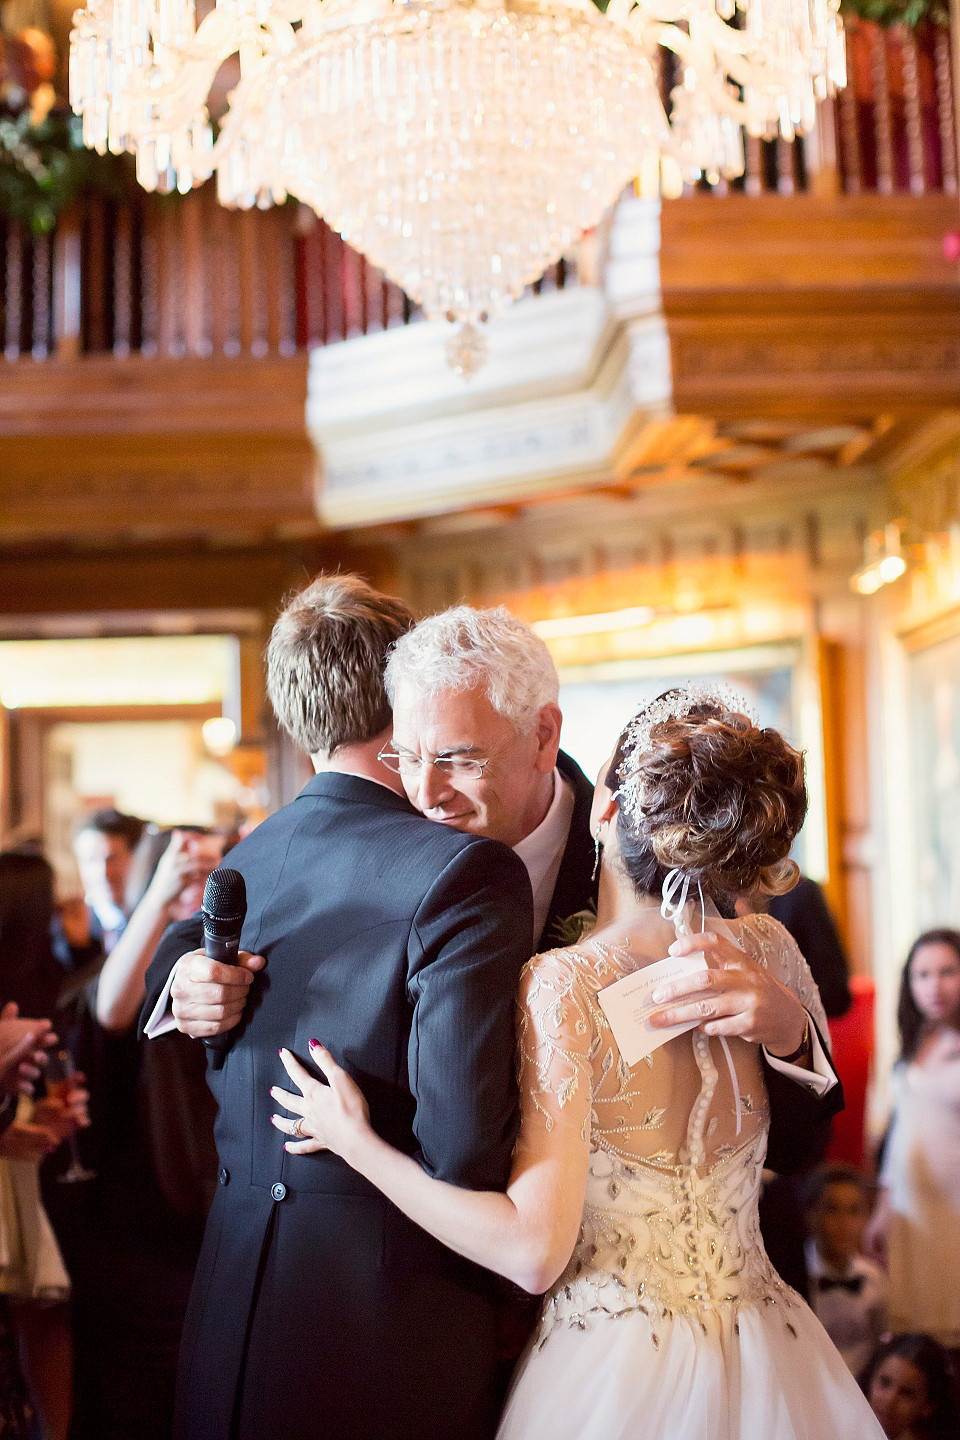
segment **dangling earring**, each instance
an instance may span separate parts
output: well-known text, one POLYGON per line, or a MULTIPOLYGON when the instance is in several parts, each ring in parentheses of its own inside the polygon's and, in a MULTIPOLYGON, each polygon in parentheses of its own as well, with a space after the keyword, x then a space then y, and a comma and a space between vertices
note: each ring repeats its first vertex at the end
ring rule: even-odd
POLYGON ((595 860, 591 876, 591 882, 596 881, 601 863, 601 858, 603 846, 600 837, 599 826, 595 836, 595 860))

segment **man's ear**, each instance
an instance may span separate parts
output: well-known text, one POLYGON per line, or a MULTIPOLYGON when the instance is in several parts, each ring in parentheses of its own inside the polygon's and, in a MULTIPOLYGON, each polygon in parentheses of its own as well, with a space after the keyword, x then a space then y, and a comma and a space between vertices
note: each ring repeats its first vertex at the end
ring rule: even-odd
POLYGON ((562 720, 562 712, 557 704, 549 703, 540 709, 536 733, 538 748, 535 767, 540 773, 548 774, 555 768, 559 749, 562 720))

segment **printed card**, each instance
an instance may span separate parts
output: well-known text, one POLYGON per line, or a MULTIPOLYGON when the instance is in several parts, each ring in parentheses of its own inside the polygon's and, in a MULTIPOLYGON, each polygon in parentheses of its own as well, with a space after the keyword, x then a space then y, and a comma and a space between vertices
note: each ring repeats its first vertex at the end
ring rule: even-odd
POLYGON ((704 954, 694 954, 681 957, 670 957, 636 971, 598 992, 597 998, 611 1027, 621 1053, 627 1064, 632 1066, 674 1037, 694 1028, 698 1021, 692 1021, 662 1029, 652 1027, 649 1022, 654 1012, 670 1007, 651 1003, 651 996, 660 985, 678 980, 708 968, 704 954))

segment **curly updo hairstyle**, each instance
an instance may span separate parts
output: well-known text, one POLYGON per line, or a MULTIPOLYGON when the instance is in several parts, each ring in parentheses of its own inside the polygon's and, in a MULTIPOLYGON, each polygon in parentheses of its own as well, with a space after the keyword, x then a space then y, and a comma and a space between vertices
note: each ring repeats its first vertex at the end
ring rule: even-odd
POLYGON ((662 720, 650 728, 650 741, 642 754, 630 753, 628 731, 622 735, 606 778, 609 789, 636 785, 639 804, 633 811, 620 804, 617 835, 623 864, 640 894, 659 894, 666 872, 676 867, 708 891, 721 910, 729 913, 732 897, 760 890, 772 895, 786 892, 795 884, 800 871, 788 854, 808 810, 803 756, 774 729, 755 726, 747 716, 704 701, 679 718, 662 720))

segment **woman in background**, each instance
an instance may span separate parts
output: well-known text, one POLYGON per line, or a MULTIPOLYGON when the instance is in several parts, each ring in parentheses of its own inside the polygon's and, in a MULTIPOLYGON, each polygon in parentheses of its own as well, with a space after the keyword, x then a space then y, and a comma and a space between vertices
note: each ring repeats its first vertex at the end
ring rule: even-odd
POLYGON ((920 934, 911 949, 902 975, 898 1013, 902 1049, 892 1077, 893 1114, 884 1154, 878 1200, 863 1242, 867 1254, 890 1267, 889 1322, 894 1330, 924 1331, 948 1348, 960 1348, 960 932, 944 928, 920 934))
POLYGON ((960 1415, 953 1397, 949 1356, 943 1348, 925 1334, 908 1333, 890 1336, 878 1346, 860 1378, 860 1383, 888 1440, 955 1440, 960 1431, 960 1415))
MULTIPOLYGON (((32 1400, 50 1440, 66 1440, 71 1415, 73 1350, 68 1306, 70 1281, 40 1197, 38 1167, 69 1136, 88 1123, 83 1077, 75 1075, 61 1094, 24 1104, 0 1137, 0 1295, 5 1296, 32 1400)), ((53 953, 51 930, 54 902, 52 868, 40 854, 14 851, 0 853, 0 994, 26 1014, 53 1014, 63 973, 53 953)))

